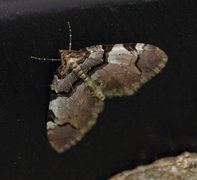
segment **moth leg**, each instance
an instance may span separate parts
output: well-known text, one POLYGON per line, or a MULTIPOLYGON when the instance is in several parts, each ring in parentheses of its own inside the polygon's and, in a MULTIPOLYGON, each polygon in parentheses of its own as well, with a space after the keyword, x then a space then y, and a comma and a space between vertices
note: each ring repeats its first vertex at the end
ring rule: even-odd
POLYGON ((105 98, 105 97, 101 90, 101 89, 97 83, 98 82, 94 82, 96 81, 92 80, 88 75, 85 80, 85 83, 87 87, 90 91, 90 93, 93 97, 97 97, 97 98, 102 100, 103 102, 105 98))
POLYGON ((91 95, 96 97, 102 100, 106 99, 105 98, 105 97, 102 92, 100 86, 100 84, 92 79, 91 78, 87 73, 89 73, 87 72, 93 68, 91 67, 94 67, 102 63, 103 61, 103 59, 99 58, 98 59, 90 57, 84 60, 83 64, 79 65, 80 69, 82 73, 79 77, 85 82, 86 86, 90 91, 90 93, 91 95))
POLYGON ((104 61, 101 57, 100 59, 94 58, 88 58, 94 61, 95 62, 99 63, 99 64, 103 62, 104 61))
POLYGON ((69 84, 73 92, 75 92, 75 90, 71 82, 69 82, 69 84))
POLYGON ((87 57, 89 58, 86 58, 84 62, 80 65, 81 68, 85 74, 89 74, 87 73, 91 70, 95 70, 93 69, 99 66, 102 66, 104 60, 103 59, 99 59, 91 58, 87 57))
POLYGON ((106 99, 105 98, 105 97, 102 92, 100 88, 97 83, 88 76, 87 73, 88 69, 86 72, 84 71, 85 67, 84 65, 83 69, 81 65, 77 65, 79 66, 75 69, 72 70, 76 72, 77 72, 80 78, 84 81, 86 86, 89 90, 91 95, 96 97, 102 100, 106 99))
POLYGON ((102 91, 101 92, 101 88, 97 85, 95 81, 91 80, 90 80, 87 85, 87 86, 90 90, 91 95, 100 99, 103 101, 105 100, 105 97, 102 91))

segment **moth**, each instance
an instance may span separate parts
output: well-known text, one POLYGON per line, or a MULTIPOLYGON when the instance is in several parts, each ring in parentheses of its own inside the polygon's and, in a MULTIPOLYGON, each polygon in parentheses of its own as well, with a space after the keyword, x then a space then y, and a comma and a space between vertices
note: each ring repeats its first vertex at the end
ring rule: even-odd
POLYGON ((166 53, 157 47, 149 44, 137 43, 102 45, 95 45, 76 51, 71 49, 72 44, 71 41, 72 37, 70 23, 68 23, 69 27, 69 50, 59 50, 61 59, 52 59, 32 57, 32 58, 40 60, 49 60, 60 61, 61 63, 54 76, 51 86, 51 95, 48 112, 47 133, 49 142, 54 150, 60 153, 64 152, 81 139, 88 130, 90 130, 95 123, 99 113, 102 111, 105 98, 116 96, 132 95, 142 85, 163 69, 167 61, 167 57, 166 53))

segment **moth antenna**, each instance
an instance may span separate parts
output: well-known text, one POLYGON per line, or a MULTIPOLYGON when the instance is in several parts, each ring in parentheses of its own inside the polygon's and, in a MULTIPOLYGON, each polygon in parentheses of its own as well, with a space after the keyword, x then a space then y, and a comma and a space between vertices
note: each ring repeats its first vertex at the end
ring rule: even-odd
POLYGON ((46 61, 61 61, 61 59, 47 58, 42 58, 31 56, 31 59, 41 60, 46 61))
POLYGON ((69 21, 68 21, 69 35, 69 51, 71 51, 72 45, 72 31, 71 26, 69 21))

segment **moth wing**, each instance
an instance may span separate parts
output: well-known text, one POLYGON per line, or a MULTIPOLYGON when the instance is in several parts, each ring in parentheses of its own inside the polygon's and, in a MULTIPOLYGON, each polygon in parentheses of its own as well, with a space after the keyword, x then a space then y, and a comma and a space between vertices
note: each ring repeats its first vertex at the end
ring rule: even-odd
POLYGON ((88 88, 86 86, 84 82, 76 87, 76 89, 71 96, 67 97, 68 96, 59 95, 54 99, 50 101, 49 108, 49 113, 47 127, 47 131, 49 142, 54 149, 58 152, 61 153, 68 149, 69 147, 73 145, 82 138, 85 133, 92 127, 96 120, 99 112, 101 112, 103 105, 103 101, 91 95, 88 88))
MULTIPOLYGON (((105 96, 115 96, 130 95, 134 93, 138 88, 152 77, 161 71, 167 61, 167 57, 166 53, 157 47, 152 45, 146 44, 136 43, 138 44, 123 44, 107 45, 103 45, 102 47, 104 51, 103 60, 104 58, 105 64, 100 68, 96 69, 94 73, 91 76, 92 79, 98 82, 101 86, 102 91, 105 96)), ((88 48, 91 50, 91 47, 88 48)))

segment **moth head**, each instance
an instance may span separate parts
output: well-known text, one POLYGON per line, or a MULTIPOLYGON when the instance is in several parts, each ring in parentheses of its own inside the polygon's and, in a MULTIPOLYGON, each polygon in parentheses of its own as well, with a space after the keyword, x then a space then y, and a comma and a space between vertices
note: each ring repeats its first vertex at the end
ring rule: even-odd
POLYGON ((61 60, 66 64, 69 63, 70 60, 78 62, 79 61, 87 57, 88 55, 89 54, 85 51, 80 50, 82 51, 69 50, 59 50, 61 56, 61 60))

